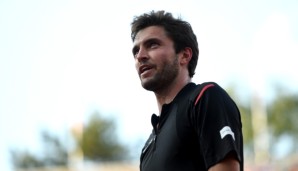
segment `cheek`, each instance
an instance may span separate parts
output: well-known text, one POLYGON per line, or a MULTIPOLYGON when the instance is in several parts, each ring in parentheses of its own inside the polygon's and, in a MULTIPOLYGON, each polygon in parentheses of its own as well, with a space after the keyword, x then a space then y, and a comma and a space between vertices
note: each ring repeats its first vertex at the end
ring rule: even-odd
POLYGON ((176 55, 172 53, 160 53, 158 57, 157 59, 156 57, 156 61, 162 65, 165 65, 169 63, 174 60, 176 55))
POLYGON ((140 64, 136 61, 138 60, 135 60, 135 67, 136 71, 138 71, 139 65, 140 64))

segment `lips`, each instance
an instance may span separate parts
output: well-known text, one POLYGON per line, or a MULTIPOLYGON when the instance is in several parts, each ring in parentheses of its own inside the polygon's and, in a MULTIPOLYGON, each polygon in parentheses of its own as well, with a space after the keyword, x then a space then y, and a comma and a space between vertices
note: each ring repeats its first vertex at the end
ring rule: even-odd
POLYGON ((147 65, 143 65, 139 67, 139 73, 140 75, 153 68, 152 66, 147 65))

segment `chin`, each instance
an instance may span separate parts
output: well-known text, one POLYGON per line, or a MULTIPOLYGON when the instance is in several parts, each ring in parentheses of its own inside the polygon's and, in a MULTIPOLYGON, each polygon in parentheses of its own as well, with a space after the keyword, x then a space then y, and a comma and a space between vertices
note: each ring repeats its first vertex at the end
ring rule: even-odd
POLYGON ((149 91, 154 91, 156 86, 156 84, 152 81, 144 81, 144 79, 141 83, 143 88, 149 91))

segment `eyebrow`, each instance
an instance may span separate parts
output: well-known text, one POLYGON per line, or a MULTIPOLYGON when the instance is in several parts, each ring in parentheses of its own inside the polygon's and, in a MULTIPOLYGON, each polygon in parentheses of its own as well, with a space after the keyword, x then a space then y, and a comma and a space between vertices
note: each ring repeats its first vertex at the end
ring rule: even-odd
MULTIPOLYGON (((150 38, 144 41, 143 42, 142 44, 146 45, 153 42, 161 42, 160 39, 153 37, 154 38, 150 38)), ((139 45, 134 45, 136 46, 133 46, 132 51, 133 55, 134 53, 139 47, 139 45)))

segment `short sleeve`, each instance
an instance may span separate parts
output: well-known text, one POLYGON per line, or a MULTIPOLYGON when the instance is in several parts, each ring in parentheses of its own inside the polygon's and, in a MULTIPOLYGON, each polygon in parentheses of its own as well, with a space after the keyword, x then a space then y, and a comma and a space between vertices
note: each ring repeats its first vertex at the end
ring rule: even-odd
POLYGON ((198 136, 198 140, 200 144, 201 153, 205 163, 206 167, 209 168, 224 159, 227 154, 231 153, 235 153, 240 163, 244 162, 243 161, 243 146, 242 127, 240 113, 235 103, 231 98, 221 87, 216 84, 213 85, 215 86, 211 86, 202 93, 194 107, 192 114, 192 118, 195 119, 193 123, 198 136))

